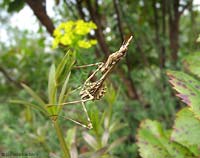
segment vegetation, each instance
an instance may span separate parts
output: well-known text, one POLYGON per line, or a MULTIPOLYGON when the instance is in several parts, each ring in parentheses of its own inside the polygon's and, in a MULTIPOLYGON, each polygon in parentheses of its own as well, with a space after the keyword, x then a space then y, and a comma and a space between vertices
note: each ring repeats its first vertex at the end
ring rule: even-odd
POLYGON ((0 88, 1 94, 0 99, 1 103, 0 108, 1 112, 0 119, 0 155, 5 156, 12 156, 80 158, 154 158, 176 157, 185 158, 198 158, 200 154, 200 146, 199 137, 200 125, 199 88, 200 82, 199 55, 199 21, 200 13, 194 0, 153 0, 145 1, 141 0, 129 1, 110 0, 106 1, 96 0, 57 0, 53 1, 39 0, 1 0, 0 5, 0 18, 2 22, 0 33, 0 88), (26 24, 34 22, 34 27, 26 27, 21 24, 23 20, 15 23, 11 20, 25 10, 32 11, 32 15, 26 24), (124 46, 131 35, 133 36, 125 56, 118 58, 111 58, 112 54, 124 46), (105 82, 99 79, 105 75, 105 82), (112 69, 112 73, 107 74, 112 69))
MULTIPOLYGON (((168 71, 168 75, 170 79, 170 83, 174 86, 174 89, 178 92, 177 96, 181 98, 183 102, 190 106, 189 107, 185 107, 178 112, 175 119, 175 123, 172 130, 163 130, 163 129, 160 123, 155 121, 147 120, 141 123, 140 128, 138 132, 138 143, 140 153, 142 157, 194 157, 199 157, 200 153, 199 146, 200 142, 199 141, 199 131, 200 125, 199 114, 199 85, 199 81, 192 76, 178 71, 168 71)), ((190 63, 189 69, 195 73, 192 75, 199 75, 192 70, 196 68, 196 63, 190 63)), ((186 58, 187 60, 196 57, 196 54, 186 58)))

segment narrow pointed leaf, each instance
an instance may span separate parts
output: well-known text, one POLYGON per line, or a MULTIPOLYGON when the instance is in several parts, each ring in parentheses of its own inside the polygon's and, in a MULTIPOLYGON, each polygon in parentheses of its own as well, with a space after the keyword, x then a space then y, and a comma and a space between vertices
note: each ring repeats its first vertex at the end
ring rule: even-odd
POLYGON ((127 138, 127 136, 126 136, 119 138, 115 140, 115 141, 110 144, 107 151, 110 151, 114 148, 118 146, 124 142, 127 138))
POLYGON ((128 125, 124 123, 120 123, 118 119, 117 121, 115 121, 111 124, 109 128, 109 132, 112 133, 126 127, 128 125))
POLYGON ((88 113, 89 111, 89 116, 91 120, 93 126, 93 130, 97 132, 97 133, 101 130, 102 126, 101 127, 100 117, 99 110, 94 106, 91 108, 87 110, 89 110, 88 113))
POLYGON ((67 136, 66 139, 65 139, 69 147, 70 146, 71 146, 74 141, 75 143, 76 133, 76 127, 72 127, 74 128, 70 128, 67 132, 67 136))
POLYGON ((98 144, 96 140, 93 136, 86 132, 83 132, 83 137, 86 142, 87 142, 90 147, 94 149, 98 149, 98 144))
POLYGON ((71 146, 70 150, 70 154, 71 158, 78 158, 78 149, 77 151, 76 144, 74 142, 71 146))
POLYGON ((69 148, 70 152, 71 158, 78 158, 78 153, 76 145, 76 127, 74 127, 72 128, 67 131, 67 135, 66 139, 65 139, 69 148))
POLYGON ((48 116, 47 111, 42 107, 38 105, 34 104, 31 103, 26 101, 20 100, 11 100, 10 102, 12 103, 19 104, 33 108, 37 110, 38 110, 44 114, 48 116))
POLYGON ((59 85, 63 80, 63 78, 65 78, 64 76, 68 75, 68 74, 71 70, 72 67, 75 62, 75 52, 69 50, 63 58, 59 65, 58 66, 56 70, 56 79, 58 82, 59 85))
POLYGON ((55 75, 55 65, 52 65, 50 69, 49 75, 48 86, 48 90, 49 104, 56 104, 57 87, 55 75))
POLYGON ((60 104, 64 102, 65 101, 64 98, 65 100, 66 91, 69 79, 71 73, 69 73, 66 78, 61 90, 61 92, 59 96, 58 104, 60 104))
POLYGON ((44 101, 34 92, 31 88, 24 84, 22 84, 23 88, 30 94, 28 95, 31 95, 36 102, 42 107, 43 106, 44 107, 46 105, 44 101))
POLYGON ((102 141, 102 146, 104 146, 108 144, 108 140, 110 135, 108 131, 109 130, 105 130, 103 133, 101 143, 102 141))

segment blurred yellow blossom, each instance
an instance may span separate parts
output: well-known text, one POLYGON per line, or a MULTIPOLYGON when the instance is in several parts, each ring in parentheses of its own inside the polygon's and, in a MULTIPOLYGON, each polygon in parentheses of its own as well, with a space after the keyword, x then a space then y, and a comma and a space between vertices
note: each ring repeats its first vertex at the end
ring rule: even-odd
POLYGON ((86 37, 87 37, 86 35, 90 33, 91 30, 97 29, 97 26, 92 22, 86 22, 82 20, 79 20, 75 21, 69 21, 61 23, 54 31, 53 33, 54 39, 52 43, 52 47, 55 48, 57 48, 59 44, 61 44, 65 46, 73 47, 74 49, 81 48, 90 48, 91 46, 96 44, 98 42, 95 40, 87 40, 86 37))
POLYGON ((93 45, 97 44, 97 41, 95 40, 90 40, 91 45, 93 45))
POLYGON ((79 47, 84 48, 90 48, 92 46, 90 42, 86 41, 82 41, 84 40, 78 42, 79 47))

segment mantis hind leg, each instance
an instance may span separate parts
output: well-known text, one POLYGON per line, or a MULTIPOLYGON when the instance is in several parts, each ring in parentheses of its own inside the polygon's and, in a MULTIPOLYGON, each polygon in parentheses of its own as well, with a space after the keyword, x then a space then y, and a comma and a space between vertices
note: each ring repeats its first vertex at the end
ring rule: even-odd
POLYGON ((82 107, 86 115, 88 123, 87 126, 87 128, 92 129, 93 128, 91 120, 89 116, 84 102, 82 102, 82 107))

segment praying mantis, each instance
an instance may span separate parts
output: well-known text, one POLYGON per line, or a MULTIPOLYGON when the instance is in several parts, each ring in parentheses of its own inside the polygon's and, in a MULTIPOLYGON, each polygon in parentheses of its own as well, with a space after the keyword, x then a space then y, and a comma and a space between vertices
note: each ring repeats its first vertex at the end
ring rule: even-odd
MULTIPOLYGON (((73 101, 64 103, 61 104, 64 105, 74 104, 81 103, 82 105, 82 107, 86 115, 88 123, 89 124, 85 125, 79 122, 69 118, 68 119, 80 125, 89 129, 93 128, 92 127, 92 124, 86 108, 85 105, 86 102, 91 101, 99 100, 105 95, 106 91, 105 81, 110 73, 120 60, 124 58, 128 49, 128 47, 133 37, 134 36, 130 36, 129 39, 122 44, 119 50, 109 55, 109 56, 105 62, 102 62, 94 64, 89 64, 89 66, 98 66, 96 70, 86 79, 83 85, 79 94, 81 99, 77 101, 73 101), (91 83, 91 79, 100 71, 102 75, 99 80, 92 82, 91 83)), ((84 66, 80 66, 80 68, 82 67, 84 66)))

